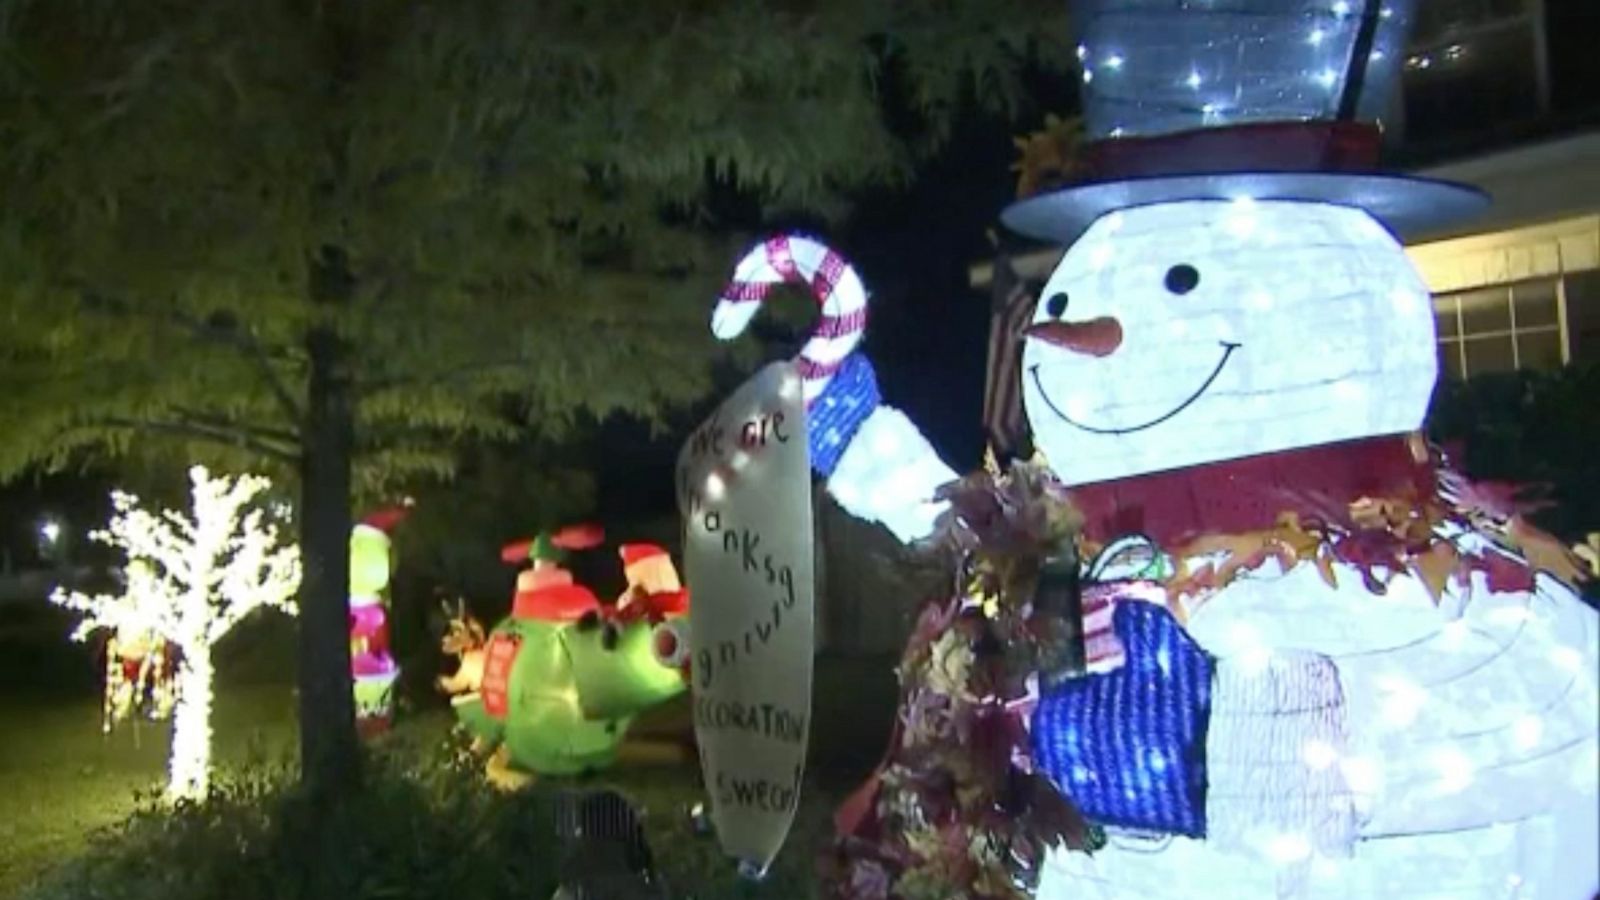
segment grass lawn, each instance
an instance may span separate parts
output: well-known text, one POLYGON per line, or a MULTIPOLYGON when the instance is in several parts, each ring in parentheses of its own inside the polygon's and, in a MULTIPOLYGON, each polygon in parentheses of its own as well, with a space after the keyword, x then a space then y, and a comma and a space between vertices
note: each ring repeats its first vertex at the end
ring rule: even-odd
MULTIPOLYGON (((166 723, 141 723, 140 728, 124 727, 102 737, 98 696, 81 694, 62 696, 0 695, 0 721, 5 738, 0 744, 0 849, 0 897, 7 897, 48 866, 86 851, 92 831, 119 821, 134 809, 139 791, 159 790, 163 783, 168 740, 166 723)), ((217 700, 215 753, 221 766, 237 766, 285 761, 293 750, 295 736, 292 694, 281 686, 229 687, 217 700)))
MULTIPOLYGON (((14 615, 0 622, 0 786, 0 898, 12 896, 35 877, 90 850, 94 831, 121 821, 137 807, 139 793, 160 790, 166 761, 167 729, 161 722, 122 727, 107 737, 100 734, 99 700, 88 655, 59 643, 41 645, 37 639, 48 634, 60 642, 60 622, 46 613, 19 626, 14 615)), ((896 691, 889 660, 819 659, 806 794, 791 838, 767 882, 757 885, 737 884, 714 839, 694 836, 685 813, 690 804, 702 800, 696 763, 649 760, 643 748, 626 749, 619 765, 585 783, 615 785, 642 805, 655 854, 676 896, 795 899, 810 895, 815 853, 830 836, 832 807, 869 771, 884 749, 896 691)), ((254 642, 279 649, 251 654, 249 639, 218 655, 229 676, 220 687, 214 722, 216 759, 220 768, 277 767, 292 763, 296 742, 293 695, 283 676, 288 670, 279 639, 254 642)), ((432 705, 405 715, 387 742, 403 751, 435 747, 446 740, 452 721, 447 708, 432 705)), ((686 702, 652 717, 656 723, 688 715, 686 702)), ((541 791, 571 787, 569 779, 544 779, 531 789, 541 791)))

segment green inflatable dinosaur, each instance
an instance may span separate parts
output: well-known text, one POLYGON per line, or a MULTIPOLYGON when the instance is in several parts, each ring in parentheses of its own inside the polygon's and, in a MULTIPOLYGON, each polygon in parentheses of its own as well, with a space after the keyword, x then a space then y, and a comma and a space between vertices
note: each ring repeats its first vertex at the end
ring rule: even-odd
MULTIPOLYGON (((501 554, 504 561, 533 563, 519 574, 511 615, 492 630, 483 649, 483 674, 477 691, 454 698, 456 715, 480 745, 496 747, 499 764, 525 773, 572 774, 609 767, 633 716, 686 690, 687 598, 672 575, 666 584, 633 585, 623 604, 603 604, 559 565, 567 551, 600 544, 598 529, 579 527, 509 545, 501 554)), ((650 547, 648 567, 659 582, 663 552, 650 547)), ((623 547, 623 561, 642 557, 641 544, 623 547)))

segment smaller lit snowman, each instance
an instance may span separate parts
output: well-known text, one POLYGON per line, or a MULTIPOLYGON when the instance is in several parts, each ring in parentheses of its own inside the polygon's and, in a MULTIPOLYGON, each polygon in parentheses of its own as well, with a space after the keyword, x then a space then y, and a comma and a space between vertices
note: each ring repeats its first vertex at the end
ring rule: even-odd
MULTIPOLYGON (((1026 235, 1072 243, 1043 289, 1022 353, 1023 397, 1036 443, 1086 516, 1085 537, 1100 548, 1086 602, 1090 673, 1046 688, 1030 723, 1035 762, 1110 840, 1094 853, 1055 851, 1045 867, 1039 898, 1591 898, 1600 886, 1598 618, 1559 576, 1572 574, 1539 535, 1434 461, 1418 436, 1437 375, 1432 305, 1393 232, 1433 226, 1476 211, 1485 198, 1465 187, 1375 173, 1379 131, 1357 119, 1383 108, 1412 4, 1285 0, 1179 3, 1144 0, 1077 0, 1088 134, 1083 183, 1016 204, 1003 220, 1026 235)), ((805 354, 813 458, 841 505, 909 540, 926 534, 937 511, 933 491, 951 475, 905 416, 881 404, 867 363, 841 335, 858 302, 821 293, 825 324, 805 354)), ((860 289, 806 247, 767 245, 765 273, 796 269, 832 291, 860 289)), ((759 266, 743 265, 713 324, 725 336, 742 326, 759 266)))

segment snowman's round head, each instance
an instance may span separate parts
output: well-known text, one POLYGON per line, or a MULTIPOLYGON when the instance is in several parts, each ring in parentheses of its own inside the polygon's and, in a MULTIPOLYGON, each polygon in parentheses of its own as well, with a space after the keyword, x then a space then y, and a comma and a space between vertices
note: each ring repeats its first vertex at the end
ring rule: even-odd
POLYGON ((1352 207, 1297 201, 1195 200, 1130 208, 1102 217, 1068 250, 1041 293, 1023 352, 1023 395, 1035 442, 1066 484, 1084 484, 1285 450, 1415 430, 1423 419, 1437 373, 1433 314, 1428 292, 1394 237, 1370 215, 1352 207))

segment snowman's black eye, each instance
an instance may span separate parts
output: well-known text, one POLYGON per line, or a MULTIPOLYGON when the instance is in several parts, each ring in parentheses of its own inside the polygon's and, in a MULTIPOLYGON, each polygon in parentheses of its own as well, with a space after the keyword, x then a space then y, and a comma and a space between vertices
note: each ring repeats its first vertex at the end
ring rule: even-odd
POLYGON ((1058 292, 1050 297, 1046 302, 1046 311, 1051 317, 1059 319, 1063 316, 1067 308, 1069 300, 1068 294, 1064 292, 1058 292))
POLYGON ((1189 264, 1181 264, 1171 267, 1166 273, 1164 283, 1167 290, 1174 294, 1181 295, 1189 293, 1197 286, 1200 280, 1200 276, 1197 270, 1189 264))

